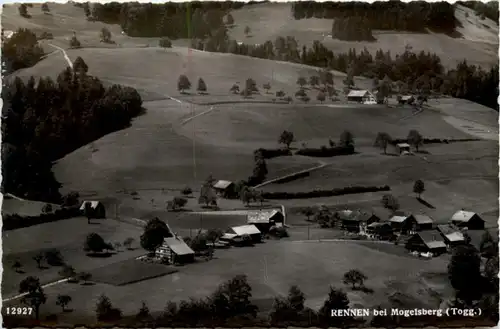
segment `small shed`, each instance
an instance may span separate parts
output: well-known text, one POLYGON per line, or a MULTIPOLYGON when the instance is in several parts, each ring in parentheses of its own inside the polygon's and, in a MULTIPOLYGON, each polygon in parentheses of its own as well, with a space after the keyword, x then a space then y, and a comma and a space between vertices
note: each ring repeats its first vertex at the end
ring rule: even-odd
POLYGON ((370 92, 367 90, 352 90, 348 93, 347 98, 347 100, 350 101, 362 103, 367 102, 376 102, 375 96, 370 92))
POLYGON ((408 154, 411 150, 410 145, 407 143, 397 143, 396 146, 400 154, 404 153, 402 152, 408 152, 408 154))
POLYGON ((416 251, 422 253, 430 252, 434 255, 439 255, 447 251, 447 247, 442 237, 439 232, 435 231, 424 231, 415 234, 409 238, 405 246, 407 250, 412 251, 416 251))
POLYGON ((466 228, 470 230, 483 230, 485 226, 485 221, 476 213, 467 211, 463 210, 458 211, 454 214, 450 220, 450 222, 460 228, 466 228))
POLYGON ((253 211, 248 212, 247 217, 247 224, 254 225, 263 233, 267 232, 272 226, 280 224, 283 225, 285 220, 283 213, 277 209, 265 209, 261 210, 253 211))
POLYGON ((246 235, 250 237, 253 243, 254 242, 260 242, 262 239, 262 234, 260 230, 254 225, 244 225, 240 226, 237 226, 229 228, 221 239, 222 240, 230 241, 233 240, 238 237, 240 238, 246 235))
POLYGON ((218 196, 225 197, 232 197, 234 194, 234 183, 230 181, 224 180, 219 180, 213 184, 213 187, 218 196))
POLYGON ((98 219, 102 219, 106 217, 106 210, 102 202, 98 201, 94 201, 86 200, 88 201, 83 201, 79 209, 84 215, 86 204, 88 203, 90 204, 91 214, 92 218, 98 219))
POLYGON ((451 247, 465 243, 465 238, 461 231, 460 231, 458 227, 451 225, 447 224, 449 225, 438 225, 436 230, 440 233, 448 247, 451 247))
POLYGON ((185 242, 181 237, 176 235, 173 237, 165 238, 161 249, 165 255, 169 259, 169 263, 174 264, 178 263, 179 264, 183 264, 187 263, 194 262, 195 258, 195 253, 185 242))

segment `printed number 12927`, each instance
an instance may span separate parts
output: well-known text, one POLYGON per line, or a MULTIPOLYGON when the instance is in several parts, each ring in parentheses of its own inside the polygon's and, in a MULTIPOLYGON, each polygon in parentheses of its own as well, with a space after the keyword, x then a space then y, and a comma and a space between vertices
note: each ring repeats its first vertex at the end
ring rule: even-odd
POLYGON ((14 315, 18 316, 31 315, 33 312, 33 308, 31 307, 6 307, 5 310, 5 314, 8 315, 14 315))

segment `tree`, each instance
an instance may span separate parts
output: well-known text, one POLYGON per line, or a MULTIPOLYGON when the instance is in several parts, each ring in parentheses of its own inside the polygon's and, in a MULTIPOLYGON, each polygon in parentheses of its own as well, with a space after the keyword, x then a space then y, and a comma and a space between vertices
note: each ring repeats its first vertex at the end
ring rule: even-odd
POLYGON ((264 83, 263 86, 263 88, 266 92, 266 94, 270 92, 268 91, 272 88, 271 87, 270 83, 264 83))
POLYGON ((16 273, 20 273, 21 271, 22 265, 20 261, 18 260, 16 260, 12 265, 12 267, 16 273))
POLYGON ((423 144, 423 138, 417 130, 410 130, 410 131, 407 138, 409 144, 413 146, 416 150, 418 153, 419 147, 419 146, 423 144))
POLYGON ((141 309, 140 307, 138 314, 137 312, 136 318, 140 321, 149 320, 151 317, 149 309, 145 301, 142 301, 141 304, 141 309))
POLYGON ((51 249, 46 251, 45 250, 44 257, 48 265, 53 266, 60 266, 64 264, 64 260, 63 257, 58 249, 51 249))
POLYGON ((76 277, 76 272, 75 270, 72 266, 66 265, 59 271, 59 275, 63 277, 63 278, 74 279, 75 275, 76 277))
POLYGON ((251 78, 248 78, 245 83, 245 90, 246 90, 251 93, 250 94, 255 92, 256 93, 259 91, 257 87, 257 84, 255 80, 251 78))
POLYGON ((319 316, 322 323, 334 326, 340 326, 344 322, 345 318, 341 317, 331 317, 331 310, 345 310, 349 309, 349 300, 347 296, 343 291, 330 287, 330 290, 328 296, 323 305, 319 311, 319 316))
POLYGON ((33 257, 33 261, 34 259, 37 264, 37 266, 40 270, 42 268, 41 263, 44 258, 44 255, 41 253, 39 253, 34 256, 33 257))
POLYGON ((480 282, 481 278, 480 268, 481 260, 477 250, 471 245, 456 246, 453 250, 451 259, 448 265, 448 275, 450 282, 456 293, 456 299, 464 302, 466 306, 470 306, 474 300, 478 300, 481 296, 481 292, 476 285, 471 283, 476 282, 480 282))
POLYGON ((169 231, 167 235, 168 228, 167 228, 165 223, 156 218, 148 223, 144 229, 144 233, 140 236, 140 243, 143 248, 148 251, 154 256, 157 248, 161 246, 164 240, 164 238, 170 236, 171 234, 169 231))
POLYGON ((354 146, 354 138, 353 134, 349 131, 346 130, 342 132, 340 136, 340 145, 343 147, 354 146))
POLYGON ((252 293, 252 289, 248 282, 246 275, 237 275, 232 279, 220 285, 214 293, 209 297, 209 301, 214 311, 213 315, 219 319, 226 319, 230 317, 247 316, 256 317, 258 309, 256 306, 251 303, 252 293))
POLYGON ((44 3, 41 5, 41 9, 44 14, 48 14, 50 11, 48 4, 49 3, 44 3))
POLYGON ((249 26, 245 26, 244 31, 245 36, 246 36, 248 37, 251 32, 251 30, 249 26))
POLYGON ((111 32, 105 27, 103 27, 100 32, 100 41, 106 43, 112 43, 111 37, 111 32))
POLYGON ((183 195, 188 196, 192 194, 193 192, 191 188, 189 187, 185 187, 181 192, 183 195))
POLYGON ((88 223, 89 225, 93 216, 93 210, 91 202, 85 202, 84 207, 84 214, 87 219, 88 223))
POLYGON ((386 153, 387 147, 392 140, 392 137, 387 133, 383 132, 379 132, 377 135, 374 145, 374 146, 382 148, 384 152, 385 155, 386 153))
POLYGON ((87 235, 84 245, 84 249, 85 251, 94 253, 101 252, 109 247, 108 245, 100 235, 96 233, 91 233, 87 235))
MULTIPOLYGON (((65 207, 70 207, 75 206, 79 204, 79 198, 80 196, 78 192, 72 191, 65 195, 62 199, 62 206, 65 207)), ((78 58, 80 58, 81 60, 85 65, 84 67, 87 67, 87 71, 88 69, 88 68, 81 57, 77 57, 73 65, 73 67, 80 65, 79 63, 78 65, 78 58)))
POLYGON ((287 149, 289 149, 291 144, 294 140, 295 139, 294 136, 293 132, 289 132, 291 131, 284 130, 281 134, 279 138, 279 144, 283 144, 285 145, 287 149))
POLYGON ((285 92, 281 90, 279 91, 278 91, 275 93, 276 97, 283 98, 285 96, 285 92))
POLYGON ((131 249, 131 247, 133 243, 135 240, 134 238, 130 237, 126 239, 125 239, 123 243, 123 246, 127 248, 127 249, 131 249))
POLYGON ((240 93, 240 89, 238 85, 236 84, 232 84, 234 85, 230 88, 230 92, 234 93, 232 94, 236 94, 240 93))
POLYGON ((485 230, 481 238, 481 240, 479 250, 482 256, 488 259, 490 259, 498 255, 498 243, 494 241, 494 240, 491 234, 488 230, 485 230))
POLYGON ((184 93, 185 90, 189 90, 191 87, 191 83, 186 75, 183 74, 179 76, 177 85, 178 89, 181 93, 184 93))
POLYGON ((172 43, 170 39, 166 37, 164 37, 159 40, 159 47, 164 48, 172 48, 172 43))
POLYGON ((27 5, 23 3, 19 5, 18 9, 19 13, 22 17, 26 17, 26 18, 30 17, 28 13, 27 6, 27 5))
POLYGON ((51 204, 49 203, 47 203, 47 205, 46 203, 42 209, 42 213, 47 214, 48 214, 52 213, 53 209, 51 204))
POLYGON ((207 233, 206 234, 206 238, 208 242, 211 242, 213 246, 215 246, 215 242, 221 237, 223 236, 223 234, 222 230, 218 229, 209 229, 207 233))
POLYGON ((321 104, 324 100, 325 102, 326 96, 323 92, 319 92, 317 95, 317 100, 321 102, 321 104))
POLYGON ((290 307, 294 312, 294 313, 298 313, 302 312, 305 308, 304 304, 305 300, 305 297, 304 293, 300 290, 298 286, 294 285, 290 287, 287 300, 290 307))
POLYGON ((172 203, 175 210, 180 209, 182 209, 187 203, 187 199, 185 198, 176 196, 176 197, 173 198, 172 203))
POLYGON ((232 15, 230 14, 232 13, 228 13, 226 16, 226 24, 232 26, 230 25, 234 25, 234 19, 232 15))
POLYGON ((113 307, 109 298, 103 294, 99 297, 99 298, 96 304, 96 310, 97 320, 100 321, 110 321, 115 320, 121 318, 121 312, 119 309, 113 308, 113 307))
POLYGON ((305 77, 300 76, 299 78, 298 76, 297 83, 300 87, 302 89, 307 83, 307 81, 305 77))
POLYGON ((75 33, 70 40, 70 47, 73 48, 80 48, 81 46, 81 44, 79 40, 77 38, 75 33))
POLYGON ((217 197, 216 193, 213 187, 213 182, 209 181, 206 181, 202 186, 200 190, 200 194, 198 199, 198 203, 201 204, 205 204, 206 207, 215 203, 216 205, 217 197))
POLYGON ((323 206, 318 210, 314 216, 314 221, 318 223, 319 224, 321 228, 326 228, 335 226, 334 225, 334 217, 332 213, 328 208, 323 206))
POLYGON ((72 301, 72 299, 71 297, 72 296, 59 294, 57 297, 56 304, 57 305, 61 307, 63 312, 67 311, 65 307, 72 301))
POLYGON ((362 287, 364 284, 364 282, 367 278, 362 272, 356 269, 352 269, 344 274, 343 280, 344 284, 348 285, 352 285, 352 289, 355 289, 357 284, 359 286, 357 287, 362 287))
POLYGON ((385 194, 384 196, 383 194, 381 201, 384 207, 394 212, 398 210, 400 206, 398 200, 391 194, 385 194))
MULTIPOLYGON (((84 60, 83 61, 82 57, 78 56, 73 63, 73 68, 75 72, 82 72, 87 73, 88 71, 88 67, 84 60)), ((78 197, 77 198, 78 200, 78 197)))
POLYGON ((207 87, 203 79, 201 78, 199 78, 198 82, 197 91, 201 94, 206 92, 207 91, 207 87))
POLYGON ((295 97, 299 98, 300 97, 307 97, 307 94, 304 89, 300 89, 295 93, 295 97))
POLYGON ((413 192, 417 194, 418 194, 418 198, 420 198, 422 193, 425 191, 425 186, 423 181, 421 180, 416 180, 413 187, 413 192))
POLYGON ((20 282, 19 289, 19 293, 22 294, 27 293, 22 299, 22 303, 31 306, 35 311, 35 317, 37 321, 39 318, 39 310, 41 305, 46 303, 47 298, 39 281, 38 277, 29 276, 20 282))
POLYGON ((313 208, 311 207, 306 207, 301 210, 301 213, 307 217, 307 221, 310 221, 310 216, 314 215, 314 213, 315 213, 313 208))
POLYGON ((309 84, 314 88, 314 87, 319 85, 320 81, 320 77, 318 76, 310 76, 309 80, 309 84))
POLYGON ((84 12, 86 17, 90 17, 91 15, 90 4, 87 2, 86 1, 83 5, 84 12))
POLYGON ((247 186, 246 186, 242 188, 239 195, 240 196, 240 200, 247 206, 254 200, 255 196, 254 190, 250 188, 247 186))

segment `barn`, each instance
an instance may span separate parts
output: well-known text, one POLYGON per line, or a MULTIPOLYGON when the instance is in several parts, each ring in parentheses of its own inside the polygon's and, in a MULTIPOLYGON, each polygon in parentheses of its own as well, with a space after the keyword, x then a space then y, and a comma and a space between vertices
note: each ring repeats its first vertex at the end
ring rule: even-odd
POLYGON ((255 225, 262 233, 268 232, 271 227, 279 223, 284 224, 284 216, 280 210, 276 209, 264 209, 262 210, 252 211, 248 212, 247 217, 247 223, 251 225, 255 225))
POLYGON ((470 230, 483 230, 485 226, 485 221, 476 213, 467 211, 463 210, 458 211, 451 217, 450 222, 454 225, 458 226, 460 228, 466 228, 470 230))
POLYGON ((376 102, 375 96, 370 92, 367 90, 351 90, 347 96, 347 100, 349 101, 361 103, 370 102, 376 102))
POLYGON ((437 228, 438 232, 440 233, 448 247, 451 247, 465 243, 465 238, 461 231, 456 227, 452 225, 438 225, 437 228))
POLYGON ((415 219, 413 215, 409 214, 409 215, 401 213, 395 213, 389 220, 389 222, 394 231, 398 231, 405 234, 408 227, 407 223, 409 222, 413 222, 415 219))
POLYGON ((447 247, 442 237, 439 232, 435 231, 425 231, 414 234, 410 237, 407 242, 405 248, 410 251, 415 251, 423 253, 430 252, 434 255, 439 255, 447 251, 447 247))
POLYGON ((98 201, 94 201, 86 200, 88 201, 83 201, 79 209, 83 213, 85 212, 85 208, 87 203, 90 204, 91 213, 91 217, 97 219, 101 219, 106 217, 106 210, 102 202, 98 201))
POLYGON ((234 243, 243 242, 244 237, 247 236, 249 237, 252 243, 258 242, 262 242, 262 234, 260 230, 254 225, 243 225, 241 226, 237 226, 229 228, 224 235, 220 238, 221 240, 234 243))
POLYGON ((175 235, 174 237, 165 238, 163 244, 158 250, 159 255, 167 258, 170 264, 182 264, 194 262, 195 258, 195 253, 185 242, 181 237, 175 235))
POLYGON ((230 181, 224 180, 220 180, 216 182, 215 182, 213 186, 213 187, 217 194, 219 196, 227 198, 234 196, 234 183, 230 181))

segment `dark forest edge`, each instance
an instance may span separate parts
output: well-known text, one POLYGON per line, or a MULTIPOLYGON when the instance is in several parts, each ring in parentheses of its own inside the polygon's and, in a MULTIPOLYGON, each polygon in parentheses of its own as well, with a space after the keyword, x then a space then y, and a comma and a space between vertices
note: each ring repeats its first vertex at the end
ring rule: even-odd
POLYGON ((2 146, 2 169, 4 173, 2 184, 3 193, 11 193, 25 198, 56 203, 61 203, 60 187, 51 170, 52 163, 69 153, 109 133, 128 127, 132 119, 143 112, 141 96, 135 89, 118 85, 105 88, 99 79, 87 74, 88 68, 82 58, 78 57, 75 61, 73 70, 69 67, 62 71, 54 82, 50 77, 40 78, 37 83, 33 76, 25 83, 18 77, 3 83, 2 98, 4 102, 2 126, 3 141, 2 146))

